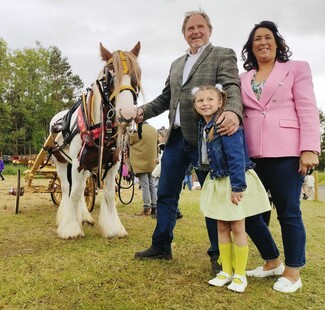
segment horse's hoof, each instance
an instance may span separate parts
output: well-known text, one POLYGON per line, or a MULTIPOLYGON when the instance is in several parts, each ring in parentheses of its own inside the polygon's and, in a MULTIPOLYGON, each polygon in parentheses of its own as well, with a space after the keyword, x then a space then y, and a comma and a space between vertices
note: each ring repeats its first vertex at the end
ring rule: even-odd
POLYGON ((80 235, 68 236, 59 236, 61 235, 57 236, 61 239, 66 240, 74 240, 84 237, 84 234, 78 234, 80 235))
POLYGON ((67 240, 76 239, 80 238, 85 236, 84 232, 80 231, 82 232, 76 233, 66 233, 58 232, 58 237, 61 239, 67 240))
POLYGON ((112 239, 115 238, 120 239, 124 238, 128 236, 128 233, 125 231, 124 233, 108 234, 103 234, 104 237, 108 239, 112 239))

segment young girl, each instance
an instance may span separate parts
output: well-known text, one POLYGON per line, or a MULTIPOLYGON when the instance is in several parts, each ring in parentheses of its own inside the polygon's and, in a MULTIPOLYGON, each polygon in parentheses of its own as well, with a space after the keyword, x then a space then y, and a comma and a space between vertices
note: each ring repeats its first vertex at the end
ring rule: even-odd
POLYGON ((218 228, 218 239, 222 269, 215 278, 209 281, 209 285, 223 286, 229 282, 228 289, 237 292, 244 292, 247 285, 245 273, 248 255, 248 246, 245 228, 245 218, 257 214, 270 210, 270 206, 267 194, 261 182, 253 169, 254 164, 248 157, 244 134, 241 126, 235 134, 228 136, 221 136, 217 132, 217 126, 216 121, 222 112, 227 100, 225 93, 220 85, 214 86, 203 86, 192 89, 194 107, 199 119, 199 162, 201 168, 208 167, 209 173, 204 183, 201 194, 200 207, 205 217, 216 219, 218 228), (233 236, 234 245, 232 245, 231 232, 233 236), (233 255, 235 268, 233 269, 233 255))

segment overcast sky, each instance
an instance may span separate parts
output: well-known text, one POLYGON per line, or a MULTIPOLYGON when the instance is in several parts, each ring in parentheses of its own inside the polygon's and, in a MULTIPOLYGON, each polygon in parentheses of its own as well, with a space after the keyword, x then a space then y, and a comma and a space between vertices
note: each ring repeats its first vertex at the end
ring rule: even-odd
MULTIPOLYGON (((7 43, 10 50, 36 47, 35 41, 39 41, 43 47, 57 46, 68 59, 74 74, 80 75, 86 89, 94 81, 103 65, 99 56, 99 41, 111 52, 118 49, 129 50, 140 40, 142 46, 139 58, 139 62, 142 69, 142 82, 146 99, 141 98, 140 103, 153 99, 160 94, 166 80, 171 62, 182 54, 188 46, 181 32, 181 27, 185 12, 202 8, 210 17, 213 27, 213 32, 210 40, 213 44, 233 48, 237 54, 239 71, 243 71, 240 52, 254 24, 267 19, 277 23, 280 31, 293 53, 292 60, 307 60, 311 66, 318 107, 325 111, 325 19, 324 14, 325 4, 324 0, 276 0, 272 1, 250 0, 110 0, 0 0, 0 35, 7 43)), ((148 121, 157 128, 163 125, 168 127, 167 114, 159 116, 148 121)))

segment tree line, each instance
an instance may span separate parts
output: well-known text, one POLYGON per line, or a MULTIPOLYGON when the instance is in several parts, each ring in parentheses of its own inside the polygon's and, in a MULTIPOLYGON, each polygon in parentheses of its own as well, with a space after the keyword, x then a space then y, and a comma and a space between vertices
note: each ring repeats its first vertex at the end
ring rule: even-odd
POLYGON ((11 51, 4 40, 0 37, 0 151, 4 154, 34 154, 38 153, 43 144, 44 140, 48 135, 49 129, 48 125, 52 117, 59 111, 70 107, 75 101, 83 86, 83 83, 79 76, 73 74, 71 67, 66 58, 57 47, 53 46, 45 49, 38 41, 35 48, 29 48, 19 49, 11 51))
MULTIPOLYGON (((11 51, 5 41, 0 37, 0 153, 9 155, 16 154, 22 155, 31 154, 37 154, 43 145, 44 141, 48 135, 49 130, 48 126, 51 119, 57 112, 70 107, 77 99, 83 87, 83 83, 79 76, 73 74, 72 70, 67 58, 63 56, 59 48, 52 46, 48 48, 44 48, 40 42, 36 42, 36 48, 29 48, 19 49, 11 51)), ((325 114, 320 110, 321 132, 321 148, 323 151, 320 157, 320 162, 319 169, 323 171, 325 168, 325 114)))

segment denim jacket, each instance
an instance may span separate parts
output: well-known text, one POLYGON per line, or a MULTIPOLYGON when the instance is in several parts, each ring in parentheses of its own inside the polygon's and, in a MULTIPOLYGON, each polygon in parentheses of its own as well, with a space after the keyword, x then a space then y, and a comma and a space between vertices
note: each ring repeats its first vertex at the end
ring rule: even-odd
POLYGON ((199 136, 198 140, 199 154, 199 166, 204 169, 204 164, 202 167, 202 155, 201 148, 203 140, 203 132, 205 129, 207 136, 213 126, 214 128, 214 135, 212 141, 207 141, 207 152, 209 164, 210 179, 226 177, 229 176, 232 189, 233 192, 238 192, 245 191, 246 185, 245 172, 250 169, 254 168, 255 164, 249 159, 243 128, 241 126, 232 136, 222 136, 217 133, 217 126, 213 117, 211 121, 207 124, 205 122, 203 118, 199 120, 198 132, 199 136))

